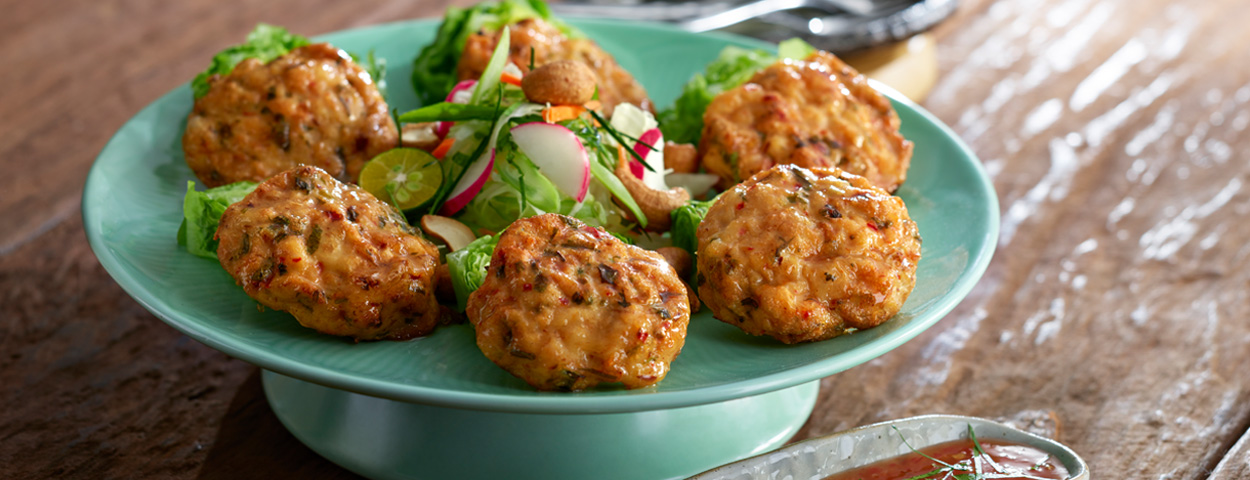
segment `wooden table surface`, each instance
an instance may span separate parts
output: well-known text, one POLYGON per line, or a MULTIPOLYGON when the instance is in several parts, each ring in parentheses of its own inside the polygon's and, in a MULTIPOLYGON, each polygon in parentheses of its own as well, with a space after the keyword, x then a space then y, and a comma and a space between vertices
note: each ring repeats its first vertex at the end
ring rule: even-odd
MULTIPOLYGON (((963 0, 957 13, 937 28, 941 77, 926 105, 979 154, 998 192, 1003 222, 997 252, 982 281, 951 314, 916 339, 874 361, 825 379, 815 411, 795 440, 877 421, 929 413, 965 414, 1013 421, 1052 434, 1086 458, 1097 478, 1250 479, 1250 192, 1246 151, 1250 150, 1250 8, 1241 0, 1168 1, 1164 0, 963 0)), ((283 429, 263 399, 257 368, 192 341, 142 309, 106 274, 88 247, 80 214, 81 188, 94 158, 114 131, 145 105, 199 72, 214 52, 242 37, 260 20, 311 35, 382 22, 440 14, 448 1, 409 2, 72 0, 38 2, 6 0, 0 33, 0 163, 0 296, 0 478, 350 478, 354 475, 317 456, 283 429)))

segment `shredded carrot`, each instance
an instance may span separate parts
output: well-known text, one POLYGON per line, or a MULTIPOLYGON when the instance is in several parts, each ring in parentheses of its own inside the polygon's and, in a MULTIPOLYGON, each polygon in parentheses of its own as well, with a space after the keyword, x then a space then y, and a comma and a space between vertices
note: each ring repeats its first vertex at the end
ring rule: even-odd
POLYGON ((599 111, 601 107, 601 103, 597 100, 592 100, 585 103, 584 106, 586 109, 599 111))
POLYGON ((585 112, 585 108, 575 105, 558 105, 548 107, 542 111, 542 118, 547 123, 556 123, 562 121, 574 119, 578 117, 585 112))
POLYGON ((521 86, 521 79, 505 72, 506 73, 501 73, 500 81, 517 86, 521 86))
POLYGON ((617 144, 618 152, 618 165, 623 162, 627 167, 632 159, 628 154, 627 149, 623 145, 617 144))
POLYGON ((454 138, 448 137, 443 139, 439 145, 431 152, 431 155, 437 159, 442 160, 446 155, 450 149, 454 142, 454 138))

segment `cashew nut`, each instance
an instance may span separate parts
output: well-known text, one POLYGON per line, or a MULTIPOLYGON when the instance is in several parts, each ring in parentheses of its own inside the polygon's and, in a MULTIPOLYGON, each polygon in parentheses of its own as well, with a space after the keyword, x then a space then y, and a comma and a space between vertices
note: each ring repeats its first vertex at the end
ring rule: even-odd
POLYGON ((646 230, 661 232, 669 230, 671 223, 671 212, 691 199, 690 194, 683 188, 674 188, 664 191, 652 189, 631 173, 629 167, 629 157, 623 147, 618 147, 619 153, 618 164, 614 172, 638 205, 647 222, 646 230))
POLYGON ((421 219, 421 224, 424 231, 444 242, 449 248, 453 252, 465 247, 477 238, 467 226, 455 219, 436 215, 424 215, 421 219))
POLYGON ((670 141, 666 141, 664 147, 663 154, 665 168, 670 169, 675 173, 693 173, 697 172, 699 165, 699 160, 697 151, 693 145, 689 144, 681 144, 670 141))
POLYGON ((441 140, 435 132, 435 123, 431 122, 424 122, 422 123, 416 123, 404 124, 401 131, 401 144, 403 147, 414 148, 430 151, 434 149, 441 140))

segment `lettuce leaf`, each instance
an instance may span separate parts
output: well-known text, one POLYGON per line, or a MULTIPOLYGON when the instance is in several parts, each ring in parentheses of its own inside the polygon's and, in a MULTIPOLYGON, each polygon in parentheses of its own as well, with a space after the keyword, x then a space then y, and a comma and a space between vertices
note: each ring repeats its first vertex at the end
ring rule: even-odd
POLYGON ((256 189, 257 184, 252 182, 240 182, 213 188, 202 192, 195 190, 195 182, 189 180, 183 206, 184 218, 178 232, 178 244, 186 247, 187 251, 197 256, 216 260, 218 243, 215 236, 220 218, 228 206, 241 200, 256 189))
POLYGON ((658 116, 660 127, 665 139, 679 143, 698 144, 703 129, 703 114, 715 96, 745 83, 759 70, 776 62, 780 58, 803 59, 817 50, 802 40, 795 38, 781 42, 779 46, 780 56, 761 49, 750 50, 734 46, 726 46, 716 59, 707 66, 704 74, 695 74, 690 81, 683 86, 682 93, 671 108, 661 111, 658 116))
POLYGON ((805 59, 818 50, 816 48, 800 38, 793 38, 781 41, 778 45, 778 57, 785 59, 801 60, 805 59))
POLYGON ((458 308, 461 312, 466 308, 469 295, 480 287, 486 278, 487 272, 494 249, 498 242, 499 235, 480 237, 463 248, 447 255, 447 262, 453 286, 457 300, 458 308))
POLYGON ((213 75, 228 75, 238 63, 250 58, 256 58, 263 62, 268 62, 298 47, 309 45, 310 41, 305 37, 291 33, 281 27, 260 23, 247 37, 243 44, 228 47, 214 56, 208 69, 198 74, 192 82, 194 98, 198 99, 207 93, 209 89, 208 79, 213 75))
MULTIPOLYGON (((698 246, 697 229, 715 200, 714 198, 706 201, 691 200, 671 212, 672 225, 670 229, 670 235, 673 246, 684 249, 691 254, 692 261, 697 266, 697 252, 698 246)), ((687 280, 693 286, 698 285, 698 269, 694 268, 691 273, 691 278, 687 280)))
POLYGON ((481 3, 468 9, 449 7, 439 28, 434 41, 422 49, 413 63, 412 83, 418 98, 426 105, 441 101, 456 83, 456 68, 468 38, 472 34, 480 30, 495 31, 502 27, 530 18, 538 18, 552 24, 568 37, 583 37, 580 32, 552 16, 543 0, 502 0, 481 3))
POLYGON ((670 232, 673 245, 686 250, 692 254, 696 254, 698 243, 696 231, 715 199, 706 201, 691 200, 671 212, 672 225, 670 232))

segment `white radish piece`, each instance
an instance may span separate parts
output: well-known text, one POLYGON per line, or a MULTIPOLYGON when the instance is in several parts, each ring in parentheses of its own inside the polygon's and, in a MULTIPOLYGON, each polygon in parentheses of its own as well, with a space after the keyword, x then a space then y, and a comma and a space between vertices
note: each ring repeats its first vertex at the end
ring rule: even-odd
POLYGON ((655 118, 648 112, 632 104, 622 103, 617 105, 609 122, 612 127, 629 138, 640 140, 624 146, 631 149, 644 159, 649 170, 635 159, 629 161, 630 172, 637 178, 642 179, 644 184, 653 189, 663 191, 669 188, 665 182, 663 156, 664 141, 655 118), (654 146, 654 150, 647 145, 654 146))
POLYGON ((583 202, 589 187, 591 176, 589 158, 584 147, 576 135, 564 126, 542 122, 532 122, 520 125, 511 129, 512 139, 517 146, 561 192, 573 198, 578 202, 583 202))
MULTIPOLYGON (((463 80, 455 85, 445 99, 445 102, 461 104, 467 104, 472 95, 473 89, 476 86, 477 80, 463 80)), ((436 122, 434 130, 439 140, 445 138, 454 122, 448 121, 436 122)))
POLYGON ((509 75, 517 79, 521 79, 524 75, 518 66, 514 63, 510 61, 504 68, 502 73, 509 75))
POLYGON ((718 182, 720 177, 714 174, 696 173, 670 173, 664 178, 668 185, 684 188, 695 198, 701 197, 710 190, 718 182))
POLYGON ((495 158, 495 148, 490 148, 488 152, 469 165, 440 210, 440 214, 446 216, 452 215, 465 207, 469 202, 482 188, 492 171, 495 158))
POLYGON ((478 81, 469 79, 471 80, 464 80, 456 84, 445 99, 446 102, 462 104, 466 104, 471 96, 472 90, 476 85, 478 81))

